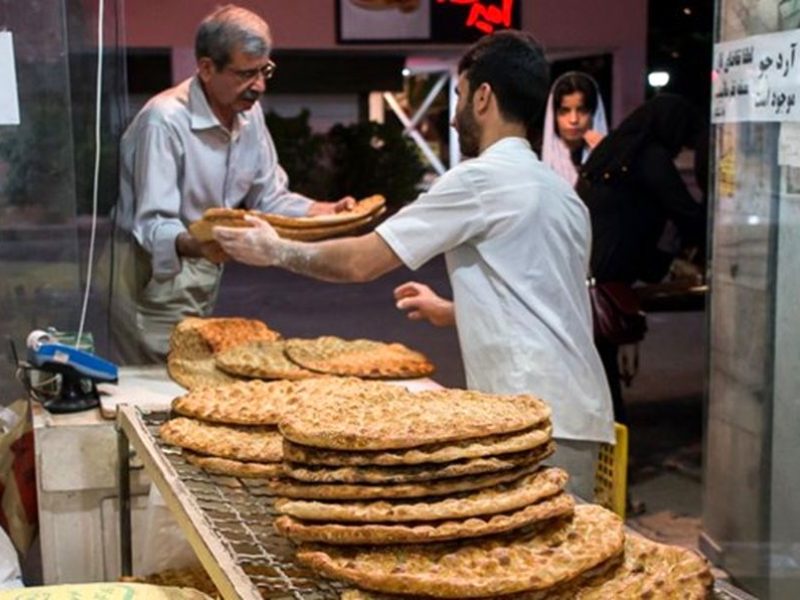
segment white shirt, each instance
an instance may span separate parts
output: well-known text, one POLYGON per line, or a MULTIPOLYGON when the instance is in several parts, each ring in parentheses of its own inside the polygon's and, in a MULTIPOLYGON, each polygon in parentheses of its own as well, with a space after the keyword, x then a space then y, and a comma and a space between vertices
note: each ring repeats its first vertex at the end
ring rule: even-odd
POLYGON ((553 409, 554 436, 561 438, 613 442, 613 409, 602 365, 593 342, 586 277, 591 240, 588 210, 566 182, 540 162, 526 140, 521 138, 504 138, 485 150, 478 158, 464 161, 441 177, 430 190, 375 230, 409 268, 415 269, 444 251, 454 296, 455 315, 469 388, 495 393, 531 393, 545 400, 553 409))
POLYGON ((120 195, 116 220, 122 228, 133 233, 137 241, 152 257, 153 278, 165 281, 181 271, 181 263, 175 247, 175 238, 210 207, 241 207, 296 216, 305 215, 312 201, 287 189, 287 175, 278 163, 274 144, 265 125, 261 104, 257 103, 249 110, 238 114, 232 131, 227 130, 212 112, 197 78, 193 77, 151 99, 134 119, 122 137, 120 151, 120 195))

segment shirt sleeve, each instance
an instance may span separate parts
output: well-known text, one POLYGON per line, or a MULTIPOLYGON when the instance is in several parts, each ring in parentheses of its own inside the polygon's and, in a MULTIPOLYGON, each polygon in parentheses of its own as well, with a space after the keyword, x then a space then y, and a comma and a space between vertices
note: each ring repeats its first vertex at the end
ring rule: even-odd
POLYGON ((305 216, 314 201, 300 194, 291 192, 288 188, 288 176, 279 163, 276 149, 271 136, 263 120, 263 113, 259 110, 253 113, 261 132, 259 150, 262 154, 261 168, 256 177, 244 201, 246 207, 264 212, 278 213, 288 216, 305 216))
POLYGON ((133 183, 137 204, 134 216, 133 234, 138 242, 152 257, 153 278, 159 281, 170 279, 181 271, 181 263, 175 244, 176 237, 186 229, 180 219, 181 194, 178 185, 178 181, 183 150, 179 140, 171 134, 167 126, 159 123, 144 123, 136 139, 136 160, 133 173, 133 183))
POLYGON ((432 258, 457 246, 472 241, 486 229, 486 218, 479 194, 474 191, 476 187, 469 185, 466 176, 457 169, 444 174, 427 192, 376 228, 376 232, 392 249, 404 264, 412 270, 416 270, 432 258))

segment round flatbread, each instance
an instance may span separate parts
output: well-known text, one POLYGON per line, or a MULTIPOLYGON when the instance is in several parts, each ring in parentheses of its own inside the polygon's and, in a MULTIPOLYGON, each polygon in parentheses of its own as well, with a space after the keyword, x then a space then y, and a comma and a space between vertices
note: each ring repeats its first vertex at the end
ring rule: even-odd
POLYGON ((276 500, 275 507, 278 512, 308 521, 393 523, 450 519, 466 519, 472 517, 513 511, 561 492, 568 479, 567 473, 561 469, 544 467, 531 474, 510 483, 502 484, 458 497, 422 500, 411 502, 398 501, 356 502, 321 502, 281 498, 276 500))
POLYGON ((213 356, 203 359, 183 359, 169 356, 167 362, 167 372, 174 381, 188 390, 193 390, 200 387, 227 385, 241 380, 240 378, 232 376, 221 371, 216 368, 213 356))
POLYGON ((281 238, 301 241, 315 241, 355 233, 378 221, 381 216, 385 213, 385 208, 381 208, 377 212, 362 218, 337 225, 330 225, 319 227, 288 228, 277 226, 275 228, 281 238))
POLYGON ((408 378, 428 376, 433 373, 434 367, 424 355, 398 343, 387 343, 365 339, 347 340, 333 336, 325 336, 314 339, 292 339, 287 341, 285 349, 286 355, 290 360, 307 369, 331 375, 352 376, 367 378, 408 378))
POLYGON ((285 341, 257 341, 240 345, 215 355, 216 366, 221 370, 232 375, 263 378, 268 379, 286 379, 293 380, 319 376, 319 374, 301 367, 287 358, 284 353, 285 341))
POLYGON ((314 228, 318 229, 341 225, 356 221, 362 221, 384 208, 386 201, 382 195, 373 195, 358 201, 353 209, 346 211, 309 217, 290 217, 269 213, 265 214, 265 219, 276 228, 289 229, 314 228))
POLYGON ((216 456, 246 462, 258 462, 273 463, 282 461, 282 442, 280 434, 274 428, 264 427, 249 427, 222 425, 207 423, 183 417, 179 417, 166 422, 159 428, 159 435, 164 442, 205 455, 216 456))
POLYGON ((284 436, 294 443, 320 448, 342 450, 374 450, 403 449, 521 431, 534 427, 550 419, 550 410, 544 402, 532 396, 524 395, 493 395, 474 391, 450 389, 413 393, 397 387, 378 396, 370 393, 349 393, 343 389, 336 397, 316 398, 308 402, 298 402, 294 411, 286 415, 279 425, 284 436))
POLYGON ((371 451, 353 452, 321 449, 296 444, 288 440, 284 439, 284 458, 290 462, 312 465, 343 466, 377 465, 388 466, 410 465, 425 463, 440 463, 487 456, 498 456, 533 449, 546 443, 552 438, 552 427, 550 422, 538 427, 518 432, 488 436, 449 443, 428 445, 407 450, 387 451, 371 451))
POLYGON ((267 494, 290 498, 324 500, 362 500, 431 497, 444 496, 492 487, 500 484, 517 480, 537 469, 539 465, 533 465, 524 468, 483 475, 455 478, 432 482, 389 485, 351 484, 319 484, 299 483, 289 479, 281 478, 265 482, 264 487, 267 494))
POLYGON ((571 515, 574 509, 574 500, 567 494, 562 493, 511 512, 483 517, 472 517, 465 520, 453 520, 423 523, 413 525, 376 523, 356 524, 306 522, 284 515, 275 519, 275 527, 280 534, 300 542, 317 542, 331 544, 367 544, 371 545, 394 544, 420 544, 479 537, 511 531, 532 525, 549 519, 571 515))
POLYGON ((173 412, 185 416, 209 422, 244 425, 275 425, 293 402, 294 383, 287 381, 264 382, 259 380, 237 381, 224 385, 197 387, 187 394, 174 399, 172 403, 173 412))
POLYGON ((283 474, 282 463, 267 463, 245 462, 224 458, 197 454, 184 449, 183 455, 189 463, 199 467, 210 473, 229 476, 247 478, 268 478, 277 477, 283 474))
POLYGON ((359 547, 333 546, 301 547, 297 554, 299 560, 321 574, 349 582, 369 590, 410 595, 428 595, 443 598, 470 598, 491 597, 530 590, 542 590, 564 583, 601 564, 623 551, 624 539, 623 523, 616 515, 596 505, 575 506, 574 517, 566 520, 559 519, 545 527, 529 533, 464 543, 359 547))
POLYGON ((394 466, 347 466, 343 467, 309 466, 286 463, 286 475, 295 480, 314 483, 367 483, 374 484, 407 483, 437 481, 452 478, 499 472, 522 467, 541 462, 542 457, 551 454, 553 449, 544 444, 541 448, 498 457, 482 457, 447 463, 394 466))

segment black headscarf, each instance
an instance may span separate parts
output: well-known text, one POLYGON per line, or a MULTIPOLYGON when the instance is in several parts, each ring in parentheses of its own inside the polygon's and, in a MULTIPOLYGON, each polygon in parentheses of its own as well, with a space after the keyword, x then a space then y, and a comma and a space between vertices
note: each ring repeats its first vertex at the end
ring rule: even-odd
POLYGON ((674 158, 683 147, 694 147, 697 137, 704 129, 703 122, 697 110, 686 100, 680 96, 669 94, 659 94, 639 107, 632 113, 595 148, 581 170, 581 177, 592 181, 603 180, 611 180, 627 172, 629 166, 645 144, 655 142, 664 147, 674 158))

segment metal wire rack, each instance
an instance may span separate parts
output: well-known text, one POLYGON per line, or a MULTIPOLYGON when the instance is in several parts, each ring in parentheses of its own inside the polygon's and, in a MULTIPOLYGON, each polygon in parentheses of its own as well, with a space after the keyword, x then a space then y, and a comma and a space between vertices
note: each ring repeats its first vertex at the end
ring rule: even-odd
POLYGON ((120 409, 117 420, 120 437, 120 515, 123 574, 130 575, 130 512, 126 509, 124 487, 130 455, 128 442, 145 466, 204 566, 224 598, 255 598, 305 600, 324 600, 340 598, 341 584, 321 578, 293 560, 295 549, 291 542, 277 535, 273 526, 275 515, 273 500, 258 481, 210 474, 186 461, 179 449, 162 443, 158 435, 158 428, 169 416, 167 412, 148 413, 126 406, 120 409))

